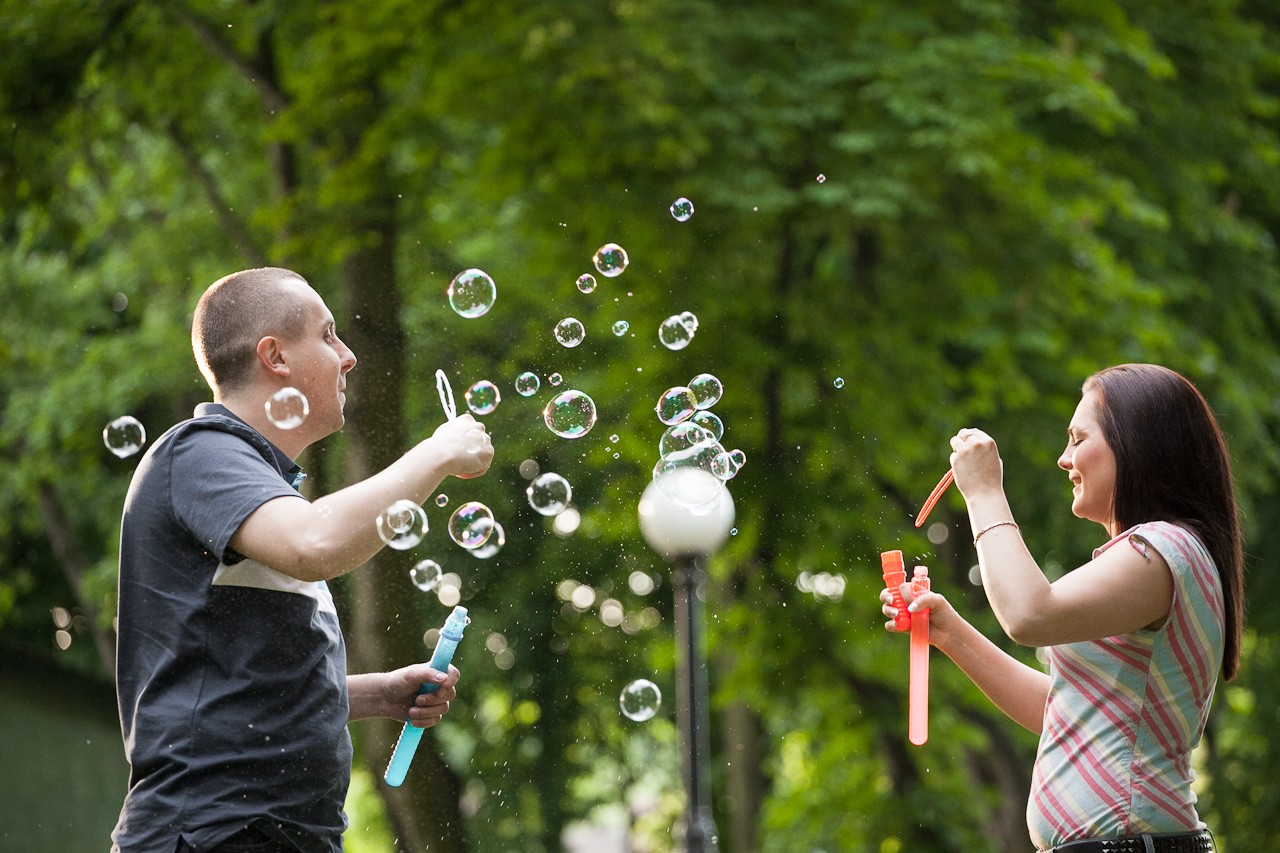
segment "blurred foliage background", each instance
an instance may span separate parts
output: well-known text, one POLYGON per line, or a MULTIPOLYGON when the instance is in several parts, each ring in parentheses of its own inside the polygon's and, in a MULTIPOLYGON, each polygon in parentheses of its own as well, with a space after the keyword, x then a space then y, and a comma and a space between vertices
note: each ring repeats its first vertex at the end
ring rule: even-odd
POLYGON ((901 547, 991 637, 1000 633, 969 573, 975 560, 960 497, 945 498, 925 536, 911 516, 945 467, 950 434, 980 425, 999 441, 1011 500, 1029 546, 1053 577, 1086 560, 1102 531, 1070 516, 1067 482, 1054 465, 1081 382, 1097 368, 1125 361, 1158 361, 1186 373, 1214 404, 1230 437, 1246 522, 1251 614, 1242 676, 1222 689, 1198 760, 1200 807, 1225 851, 1268 850, 1278 825, 1280 650, 1274 609, 1256 604, 1277 581, 1280 453, 1280 274, 1274 236, 1280 224, 1280 7, 1246 0, 914 0, 528 2, 257 0, 0 0, 0 646, 109 694, 119 512, 133 463, 104 449, 101 428, 122 413, 139 417, 154 438, 208 396, 189 354, 190 311, 206 285, 231 270, 271 263, 299 270, 327 299, 357 356, 347 430, 305 453, 312 495, 335 489, 384 465, 440 422, 433 372, 445 369, 459 398, 478 379, 496 381, 504 399, 486 420, 498 453, 486 478, 444 483, 447 507, 427 503, 431 532, 413 552, 388 552, 337 584, 354 668, 383 669, 427 656, 423 635, 461 599, 475 620, 458 654, 464 688, 445 725, 429 732, 407 785, 391 791, 379 781, 397 725, 358 724, 350 850, 556 851, 580 824, 608 828, 633 851, 670 851, 682 801, 675 738, 670 574, 639 537, 635 507, 657 457, 659 393, 706 371, 723 381, 724 446, 744 450, 748 462, 732 483, 737 531, 712 561, 708 599, 716 817, 724 851, 1026 851, 1023 814, 1035 739, 1000 716, 952 666, 935 661, 930 743, 908 750, 905 737, 906 645, 881 631, 878 552, 901 547), (506 530, 503 550, 485 561, 457 548, 444 532, 449 512, 466 499, 487 502, 506 530), (552 371, 596 400, 599 422, 584 438, 561 440, 541 423, 552 371), (580 525, 560 532, 524 500, 526 459, 571 481, 580 525), (469 321, 450 311, 444 291, 455 272, 478 266, 498 282, 494 309, 469 321), (644 676, 667 697, 657 719, 637 725, 618 714, 620 688, 644 676), (603 242, 625 246, 631 266, 586 295, 573 284, 603 242), (671 352, 656 340, 660 321, 685 310, 700 320, 689 347, 671 352), (429 556, 453 576, 438 595, 413 588, 408 568, 429 556), (587 326, 581 347, 560 347, 551 328, 568 315, 587 326), (542 390, 526 399, 511 384, 526 369, 542 376, 542 390), (667 213, 681 195, 697 207, 686 223, 667 213))

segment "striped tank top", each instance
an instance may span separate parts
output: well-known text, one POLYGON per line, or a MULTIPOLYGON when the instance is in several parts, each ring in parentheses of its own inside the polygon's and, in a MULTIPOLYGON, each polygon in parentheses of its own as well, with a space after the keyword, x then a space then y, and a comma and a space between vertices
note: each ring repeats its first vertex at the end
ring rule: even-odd
POLYGON ((1224 651, 1224 602, 1216 564, 1195 534, 1169 522, 1148 522, 1129 529, 1095 551, 1094 556, 1124 540, 1146 556, 1150 548, 1162 555, 1172 571, 1174 591, 1169 617, 1160 628, 1047 648, 1051 680, 1027 810, 1031 840, 1042 850, 1077 839, 1203 829, 1196 812, 1191 753, 1203 733, 1224 651))

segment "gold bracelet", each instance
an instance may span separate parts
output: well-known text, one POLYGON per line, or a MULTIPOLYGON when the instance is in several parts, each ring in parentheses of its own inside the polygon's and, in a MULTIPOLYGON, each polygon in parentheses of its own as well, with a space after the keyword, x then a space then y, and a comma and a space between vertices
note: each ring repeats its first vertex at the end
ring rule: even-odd
POLYGON ((983 528, 976 533, 973 538, 973 543, 975 547, 982 536, 993 529, 1003 526, 1012 526, 1017 529, 1020 529, 1017 523, 1012 520, 1002 520, 989 525, 983 528))

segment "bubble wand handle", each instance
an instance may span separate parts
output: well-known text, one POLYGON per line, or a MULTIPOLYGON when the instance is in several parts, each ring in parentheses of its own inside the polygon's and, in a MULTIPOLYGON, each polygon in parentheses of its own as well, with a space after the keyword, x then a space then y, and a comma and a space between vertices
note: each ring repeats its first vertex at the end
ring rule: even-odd
MULTIPOLYGON (((913 745, 923 745, 928 739, 928 688, 929 666, 929 609, 922 609, 911 614, 909 663, 908 739, 913 745)), ((913 599, 931 590, 926 566, 916 566, 912 586, 913 599)))
MULTIPOLYGON (((384 782, 393 787, 399 787, 404 781, 424 730, 406 721, 393 751, 387 768, 384 774, 384 782)), ((462 606, 456 606, 441 629, 440 637, 429 663, 430 667, 443 672, 447 672, 457 646, 462 638, 464 628, 468 622, 467 609, 462 606)), ((419 694, 433 694, 440 685, 433 683, 424 683, 419 690, 419 694)))
POLYGON ((437 369, 435 373, 437 391, 444 412, 448 420, 456 419, 457 415, 456 405, 450 383, 447 376, 442 369, 437 369))
POLYGON ((901 550, 894 550, 881 553, 882 567, 882 573, 886 589, 890 592, 893 605, 898 610, 894 618, 894 628, 899 631, 906 631, 911 627, 912 617, 902 596, 900 586, 906 580, 904 559, 901 550))

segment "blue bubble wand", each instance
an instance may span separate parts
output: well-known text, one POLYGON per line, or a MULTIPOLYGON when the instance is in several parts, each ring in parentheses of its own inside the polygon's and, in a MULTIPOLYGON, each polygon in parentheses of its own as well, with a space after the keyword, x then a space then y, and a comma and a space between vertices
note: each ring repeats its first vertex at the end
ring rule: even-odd
MULTIPOLYGON (((384 775, 384 782, 393 787, 399 787, 404 781, 422 736, 424 729, 406 720, 384 775)), ((441 630, 439 639, 429 663, 430 667, 443 672, 447 672, 457 646, 469 621, 467 607, 455 606, 441 630)), ((435 693, 439 686, 435 683, 424 683, 419 690, 419 694, 435 693)))

